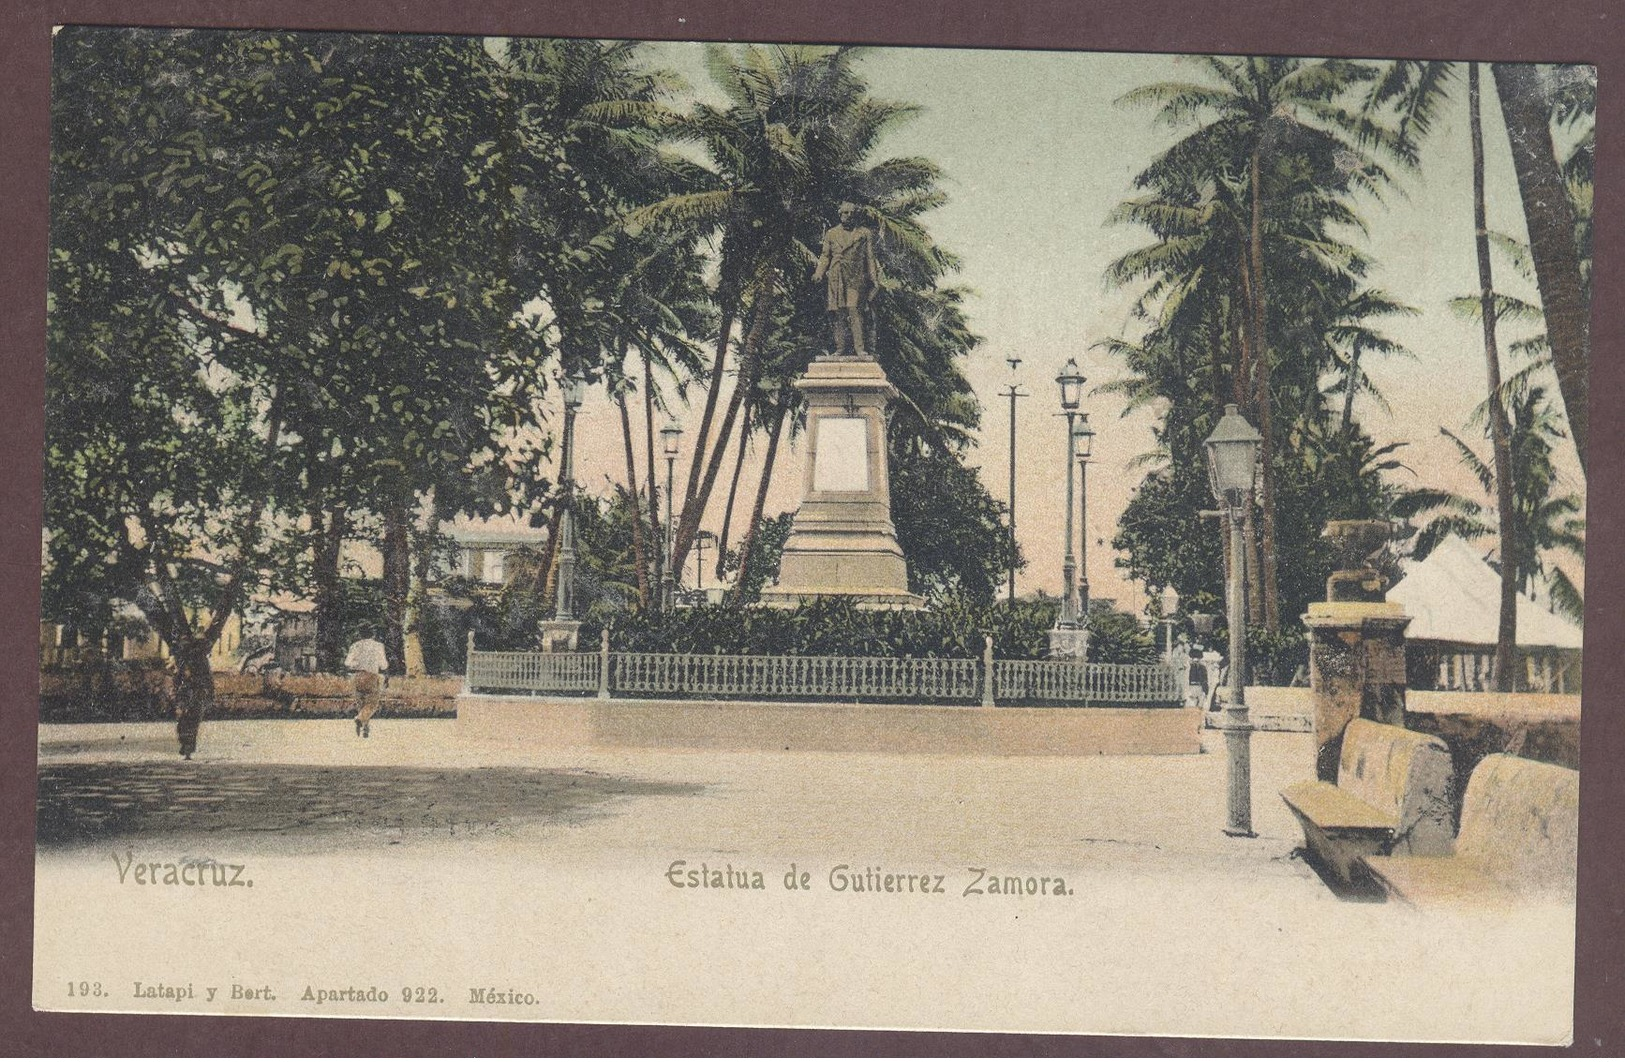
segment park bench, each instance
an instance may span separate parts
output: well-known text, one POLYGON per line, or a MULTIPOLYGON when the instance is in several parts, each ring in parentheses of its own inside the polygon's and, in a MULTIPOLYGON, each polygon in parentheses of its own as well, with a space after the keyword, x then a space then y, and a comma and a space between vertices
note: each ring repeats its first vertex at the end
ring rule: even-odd
POLYGON ((1460 829, 1451 856, 1396 855, 1368 857, 1368 871, 1390 897, 1417 907, 1455 904, 1502 905, 1529 899, 1572 900, 1575 886, 1578 825, 1579 773, 1573 769, 1503 754, 1487 755, 1473 771, 1463 801, 1460 829))
POLYGON ((1449 793, 1454 768, 1447 748, 1441 739, 1358 718, 1346 728, 1341 749, 1337 784, 1310 780, 1287 787, 1280 795, 1302 825, 1307 847, 1334 879, 1334 887, 1355 888, 1364 883, 1362 859, 1392 853, 1416 856, 1449 854, 1453 836, 1449 793))

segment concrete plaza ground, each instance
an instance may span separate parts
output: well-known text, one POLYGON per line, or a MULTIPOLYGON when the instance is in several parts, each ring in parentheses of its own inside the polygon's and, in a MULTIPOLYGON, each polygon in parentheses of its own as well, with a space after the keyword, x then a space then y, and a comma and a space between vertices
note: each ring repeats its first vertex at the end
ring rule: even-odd
POLYGON ((1256 839, 1222 835, 1226 759, 1216 735, 1205 735, 1213 751, 1191 756, 1014 757, 525 749, 442 720, 378 720, 364 741, 344 721, 210 723, 190 764, 175 756, 172 728, 155 724, 42 727, 35 1003, 52 1008, 601 1021, 1560 1042, 1570 1028, 1573 909, 1428 915, 1337 900, 1294 852, 1301 839, 1276 790, 1310 773, 1307 734, 1257 734, 1253 760, 1256 839), (208 861, 242 867, 243 888, 133 884, 131 863, 163 867, 208 861), (387 989, 391 999, 326 998, 323 990, 387 989), (141 995, 135 985, 192 986, 191 997, 141 995), (82 982, 100 982, 103 996, 70 995, 82 982))

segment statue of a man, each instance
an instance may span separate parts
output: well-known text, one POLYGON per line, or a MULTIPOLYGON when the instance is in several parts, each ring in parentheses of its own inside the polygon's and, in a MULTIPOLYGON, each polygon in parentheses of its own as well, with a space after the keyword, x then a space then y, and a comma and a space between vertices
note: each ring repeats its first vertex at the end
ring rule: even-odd
POLYGON ((867 347, 872 339, 866 324, 866 315, 878 290, 879 272, 874 250, 875 231, 860 224, 857 205, 844 201, 839 208, 840 224, 828 229, 823 237, 821 253, 813 277, 813 281, 826 281, 827 296, 826 309, 831 319, 835 340, 835 356, 873 358, 867 347))

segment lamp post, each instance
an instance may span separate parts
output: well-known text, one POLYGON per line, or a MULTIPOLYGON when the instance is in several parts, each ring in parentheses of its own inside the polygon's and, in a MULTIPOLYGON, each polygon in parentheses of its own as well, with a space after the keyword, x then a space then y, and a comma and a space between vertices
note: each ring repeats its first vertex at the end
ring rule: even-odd
POLYGON ((572 373, 564 377, 561 385, 565 414, 560 476, 564 507, 560 519, 560 546, 558 554, 558 572, 555 619, 563 621, 574 620, 575 589, 574 582, 576 559, 573 531, 573 495, 574 427, 576 414, 583 404, 586 382, 578 375, 572 373))
POLYGON ((1089 618, 1090 589, 1087 560, 1088 549, 1087 504, 1087 467, 1092 455, 1092 446, 1095 433, 1088 423, 1088 412, 1080 413, 1078 428, 1074 434, 1074 450, 1079 472, 1079 563, 1077 588, 1078 602, 1078 615, 1081 623, 1087 627, 1089 618))
POLYGON ((1007 591, 1007 601, 1015 602, 1016 543, 1016 448, 1017 432, 1016 403, 1018 398, 1027 397, 1027 393, 1019 390, 1015 375, 1022 359, 1011 354, 1006 360, 1011 372, 1011 378, 1006 390, 1000 393, 1009 399, 1010 409, 1009 419, 1008 526, 1009 561, 1007 591))
POLYGON ((1079 372, 1075 359, 1069 358, 1056 380, 1060 391, 1062 411, 1067 420, 1067 444, 1066 456, 1067 480, 1065 535, 1065 547, 1063 563, 1062 596, 1057 627, 1061 629, 1075 629, 1077 625, 1075 586, 1077 565, 1074 550, 1074 473, 1073 462, 1074 428, 1085 378, 1079 372))
POLYGON ((702 530, 697 533, 695 542, 696 562, 696 585, 698 590, 704 590, 704 566, 703 559, 704 551, 716 543, 717 537, 713 532, 702 530))
POLYGON ((669 611, 673 605, 674 574, 671 570, 671 561, 673 550, 673 511, 672 496, 675 462, 678 452, 682 428, 674 422, 668 422, 660 431, 667 470, 665 496, 665 523, 663 549, 664 559, 661 576, 661 605, 663 611, 669 611))
POLYGON ((1228 523, 1231 577, 1228 598, 1228 619, 1230 646, 1229 693, 1224 725, 1229 762, 1227 835, 1247 837, 1255 836, 1251 825, 1250 760, 1250 719, 1244 698, 1245 678, 1245 585, 1242 528, 1247 507, 1252 504, 1257 454, 1262 437, 1238 411, 1236 404, 1227 404, 1224 415, 1206 441, 1211 489, 1228 523))
POLYGON ((1173 660, 1173 630, 1175 623, 1175 616, 1179 603, 1179 593, 1170 583, 1163 589, 1160 602, 1161 606, 1162 621, 1165 628, 1165 659, 1169 661, 1173 660))

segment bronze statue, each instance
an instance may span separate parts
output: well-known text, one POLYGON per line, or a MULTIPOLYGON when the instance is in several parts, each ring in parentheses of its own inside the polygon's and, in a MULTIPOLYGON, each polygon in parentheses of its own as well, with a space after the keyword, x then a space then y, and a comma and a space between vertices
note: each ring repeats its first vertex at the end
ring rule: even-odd
POLYGON ((858 207, 849 201, 839 206, 840 223, 824 233, 820 256, 812 280, 827 282, 826 308, 831 318, 837 357, 874 358, 868 348, 873 338, 867 315, 879 285, 879 272, 874 250, 875 230, 859 224, 858 207))

